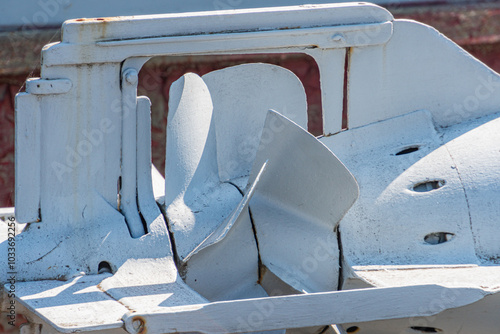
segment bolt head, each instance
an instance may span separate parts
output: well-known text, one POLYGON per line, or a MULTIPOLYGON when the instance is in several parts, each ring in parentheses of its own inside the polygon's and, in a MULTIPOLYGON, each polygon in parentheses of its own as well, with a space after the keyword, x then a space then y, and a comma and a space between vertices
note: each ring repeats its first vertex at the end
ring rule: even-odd
POLYGON ((138 333, 141 331, 144 326, 144 322, 140 319, 134 319, 132 323, 132 325, 135 331, 138 333))
POLYGON ((136 84, 138 81, 138 72, 134 69, 129 69, 124 72, 125 81, 128 83, 132 85, 136 84))

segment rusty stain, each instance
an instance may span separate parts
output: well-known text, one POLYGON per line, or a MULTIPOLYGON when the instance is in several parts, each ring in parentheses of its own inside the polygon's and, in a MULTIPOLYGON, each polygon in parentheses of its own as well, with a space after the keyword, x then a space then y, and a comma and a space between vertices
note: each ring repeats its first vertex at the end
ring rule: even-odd
MULTIPOLYGON (((121 21, 125 18, 123 16, 119 16, 117 17, 109 17, 89 18, 82 18, 71 20, 68 21, 72 22, 70 21, 80 22, 84 22, 105 23, 115 21, 121 21)), ((130 17, 131 18, 134 16, 130 17)))
POLYGON ((146 320, 141 316, 135 316, 132 320, 132 324, 134 328, 138 334, 145 334, 147 333, 146 320), (136 329, 136 325, 134 325, 135 322, 139 322, 138 329, 136 329))
POLYGON ((101 286, 102 282, 97 285, 97 287, 98 289, 109 297, 113 300, 114 300, 123 306, 129 311, 133 313, 137 312, 136 311, 126 304, 125 304, 120 300, 115 298, 110 294, 101 286))

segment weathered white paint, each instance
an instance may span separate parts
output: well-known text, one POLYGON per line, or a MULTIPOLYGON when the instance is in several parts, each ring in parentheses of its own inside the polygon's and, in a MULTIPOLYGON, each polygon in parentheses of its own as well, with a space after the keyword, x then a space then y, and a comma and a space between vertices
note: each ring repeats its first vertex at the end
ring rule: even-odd
MULTIPOLYGON (((461 331, 453 321, 467 319, 469 333, 499 327, 491 309, 498 309, 499 206, 498 124, 498 76, 434 30, 418 23, 396 20, 382 8, 365 4, 344 4, 74 21, 64 24, 64 42, 47 46, 43 51, 42 78, 31 80, 17 99, 16 204, 20 221, 43 223, 30 225, 16 238, 17 272, 19 304, 32 310, 35 324, 47 322, 64 331, 88 330, 121 331, 124 305, 137 313, 123 317, 129 331, 134 315, 143 314, 151 332, 172 330, 164 320, 181 321, 186 330, 216 331, 221 329, 195 315, 203 313, 229 325, 225 330, 244 331, 238 317, 274 301, 286 301, 267 313, 256 331, 299 326, 298 332, 316 333, 333 321, 385 333, 415 332, 407 322, 430 315, 450 333, 461 331), (167 134, 166 189, 156 170, 151 173, 149 100, 135 96, 139 70, 152 55, 244 53, 260 53, 302 52, 313 56, 320 70, 326 136, 318 140, 304 131, 307 125, 304 90, 295 76, 285 69, 265 64, 243 65, 210 73, 202 78, 189 73, 172 86, 167 134), (267 299, 267 295, 294 294, 374 286, 388 289, 333 292, 267 299), (96 274, 105 260, 115 275, 104 280, 96 274), (348 129, 341 131, 342 100, 348 104, 348 129), (169 226, 154 201, 161 193, 169 226), (348 97, 342 93, 347 48, 348 97), (347 213, 359 193, 354 177, 358 180, 360 199, 347 213), (422 286, 423 283, 444 285, 449 288, 422 286), (435 294, 454 295, 444 301, 435 294), (340 246, 336 228, 340 219, 340 246), (80 281, 86 290, 76 290, 80 281), (444 306, 430 308, 437 301, 444 306)), ((0 281, 7 282, 6 272, 0 272, 0 281)), ((41 333, 51 333, 44 324, 41 333)), ((5 240, 0 245, 7 252, 5 240)))
POLYGON ((500 265, 500 225, 498 219, 500 215, 500 113, 491 115, 460 124, 449 128, 448 131, 443 131, 443 141, 454 163, 463 185, 469 210, 472 233, 476 255, 481 263, 500 265))
POLYGON ((72 81, 65 79, 57 79, 47 80, 36 78, 38 79, 31 78, 26 81, 26 92, 35 95, 44 95, 63 94, 68 92, 72 87, 72 81))
POLYGON ((244 188, 254 160, 262 133, 266 116, 268 110, 273 109, 291 119, 303 128, 307 130, 307 105, 305 91, 299 79, 290 71, 278 66, 267 64, 245 64, 211 72, 202 77, 209 90, 214 108, 214 116, 217 153, 217 161, 220 181, 226 181, 233 180, 240 188, 244 188), (238 183, 239 178, 244 178, 243 183, 238 183))
POLYGON ((122 327, 121 316, 128 311, 126 307, 101 291, 97 285, 110 274, 79 276, 66 281, 53 280, 32 282, 17 282, 17 295, 27 309, 35 313, 42 319, 62 333, 71 333, 77 330, 100 330, 122 327), (53 302, 57 297, 57 303, 53 302))
MULTIPOLYGON (((346 61, 346 48, 330 49, 326 50, 318 49, 311 49, 306 52, 313 57, 317 64, 320 72, 321 98, 322 104, 323 134, 328 135, 336 133, 342 130, 344 87, 344 76, 346 61)), ((342 39, 339 43, 343 44, 342 39)), ((337 37, 342 38, 342 36, 337 37)))
MULTIPOLYGON (((157 218, 162 215, 155 201, 155 195, 153 190, 152 173, 153 168, 157 172, 152 165, 151 148, 151 101, 146 97, 142 96, 137 98, 136 125, 137 123, 137 193, 138 207, 141 213, 142 218, 147 224, 151 224, 157 218)), ((147 233, 151 231, 144 231, 147 233)))
MULTIPOLYGON (((133 320, 142 319, 147 330, 156 333, 185 333, 189 332, 212 333, 238 333, 268 329, 275 329, 304 327, 313 325, 372 320, 435 315, 436 311, 425 308, 437 296, 452 292, 440 286, 433 285, 407 287, 385 288, 334 292, 255 299, 239 301, 230 301, 173 308, 162 311, 153 310, 146 314, 140 314, 128 313, 124 318, 126 329, 131 333, 139 333, 133 326, 133 320), (261 312, 263 320, 253 324, 243 321, 247 316, 256 312, 261 312), (272 311, 262 313, 266 308, 272 311)), ((461 302, 455 306, 462 306, 470 304, 482 299, 487 294, 480 289, 462 288, 453 291, 461 295, 461 302)))
POLYGON ((194 74, 187 74, 172 85, 170 94, 167 136, 165 195, 165 211, 176 246, 177 255, 182 265, 186 280, 194 289, 210 300, 219 300, 229 292, 236 293, 233 298, 251 295, 264 296, 265 292, 257 287, 258 273, 258 253, 247 208, 238 218, 243 221, 232 230, 233 237, 222 241, 217 248, 211 247, 202 253, 198 253, 204 241, 218 229, 231 214, 243 197, 236 187, 228 183, 222 183, 219 174, 216 138, 216 129, 210 92, 202 79, 194 74), (214 258, 218 259, 216 264, 209 260, 214 258))
POLYGON ((422 109, 430 111, 437 126, 448 126, 469 119, 486 115, 497 111, 500 104, 500 76, 480 62, 433 28, 418 22, 406 20, 394 20, 394 33, 389 42, 383 45, 363 48, 353 48, 350 57, 349 79, 348 122, 350 129, 422 109))
POLYGON ((442 144, 439 135, 436 131, 430 113, 426 111, 418 111, 407 115, 340 133, 341 134, 321 139, 346 165, 356 178, 360 186, 360 198, 342 221, 340 229, 345 260, 351 265, 376 265, 451 264, 476 263, 473 239, 471 233, 467 205, 461 181, 447 150, 442 144), (437 245, 429 245, 424 240, 425 236, 433 232, 449 232, 456 235, 450 242, 437 245), (416 184, 433 180, 443 180, 446 184, 441 188, 426 192, 417 192, 412 190, 416 184), (402 155, 396 155, 399 151, 415 145, 419 147, 418 151, 402 155))
POLYGON ((16 175, 15 180, 16 192, 15 190, 16 216, 18 221, 23 223, 40 222, 40 191, 41 177, 40 173, 41 145, 41 114, 38 96, 25 93, 16 96, 16 122, 15 171, 16 175), (30 152, 28 154, 21 152, 30 152))
POLYGON ((93 19, 81 21, 73 20, 66 21, 62 27, 64 43, 68 43, 113 40, 118 38, 131 39, 137 37, 180 36, 243 31, 289 29, 293 27, 308 28, 334 25, 369 24, 392 21, 392 15, 381 7, 369 4, 347 3, 340 4, 310 5, 239 10, 215 11, 174 14, 152 15, 123 17, 118 20, 99 20, 93 19), (169 30, 162 29, 165 25, 169 25, 169 30))
POLYGON ((255 226, 262 264, 282 280, 285 284, 298 291, 309 292, 336 290, 338 285, 338 275, 339 253, 335 228, 342 217, 358 197, 358 187, 354 178, 337 157, 314 137, 289 120, 275 112, 268 112, 263 134, 254 164, 250 182, 256 178, 258 169, 267 161, 266 167, 250 204, 250 208, 255 226))

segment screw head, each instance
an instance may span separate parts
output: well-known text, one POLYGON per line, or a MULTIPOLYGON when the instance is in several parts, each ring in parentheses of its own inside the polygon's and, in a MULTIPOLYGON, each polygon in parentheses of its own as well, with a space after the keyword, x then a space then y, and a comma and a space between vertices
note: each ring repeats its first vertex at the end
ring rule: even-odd
POLYGON ((138 72, 134 69, 127 69, 124 73, 124 77, 126 82, 132 85, 136 84, 138 81, 138 72))

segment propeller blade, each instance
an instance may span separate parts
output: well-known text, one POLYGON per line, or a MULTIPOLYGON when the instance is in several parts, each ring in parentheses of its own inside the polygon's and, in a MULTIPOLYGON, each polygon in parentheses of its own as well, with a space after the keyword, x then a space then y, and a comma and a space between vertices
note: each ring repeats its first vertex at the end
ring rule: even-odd
POLYGON ((265 124, 249 183, 252 184, 259 174, 260 166, 267 161, 266 172, 262 176, 250 204, 250 208, 255 225, 261 258, 264 265, 288 285, 299 291, 311 292, 337 289, 339 253, 335 228, 341 219, 358 197, 358 188, 356 180, 338 158, 324 145, 313 136, 285 117, 274 111, 269 111, 265 124))
POLYGON ((242 199, 236 207, 223 223, 201 243, 190 253, 186 257, 183 261, 188 261, 191 256, 208 247, 218 243, 226 237, 230 231, 236 224, 240 219, 242 213, 248 209, 248 204, 253 195, 257 185, 259 182, 262 174, 266 168, 266 162, 261 168, 251 185, 249 185, 248 189, 242 199))
POLYGON ((210 91, 214 108, 214 115, 217 143, 217 157, 220 180, 225 181, 230 180, 242 189, 246 184, 258 147, 267 112, 270 108, 276 110, 294 121, 307 130, 307 105, 305 92, 301 82, 292 72, 276 65, 258 63, 240 65, 211 72, 202 77, 210 91), (236 180, 243 177, 243 180, 236 180))
POLYGON ((216 149, 214 127, 212 120, 212 101, 207 87, 201 78, 196 74, 188 73, 173 83, 170 89, 169 111, 167 129, 165 180, 165 206, 169 205, 177 198, 181 197, 187 200, 197 196, 197 191, 219 181, 217 172, 216 149))

